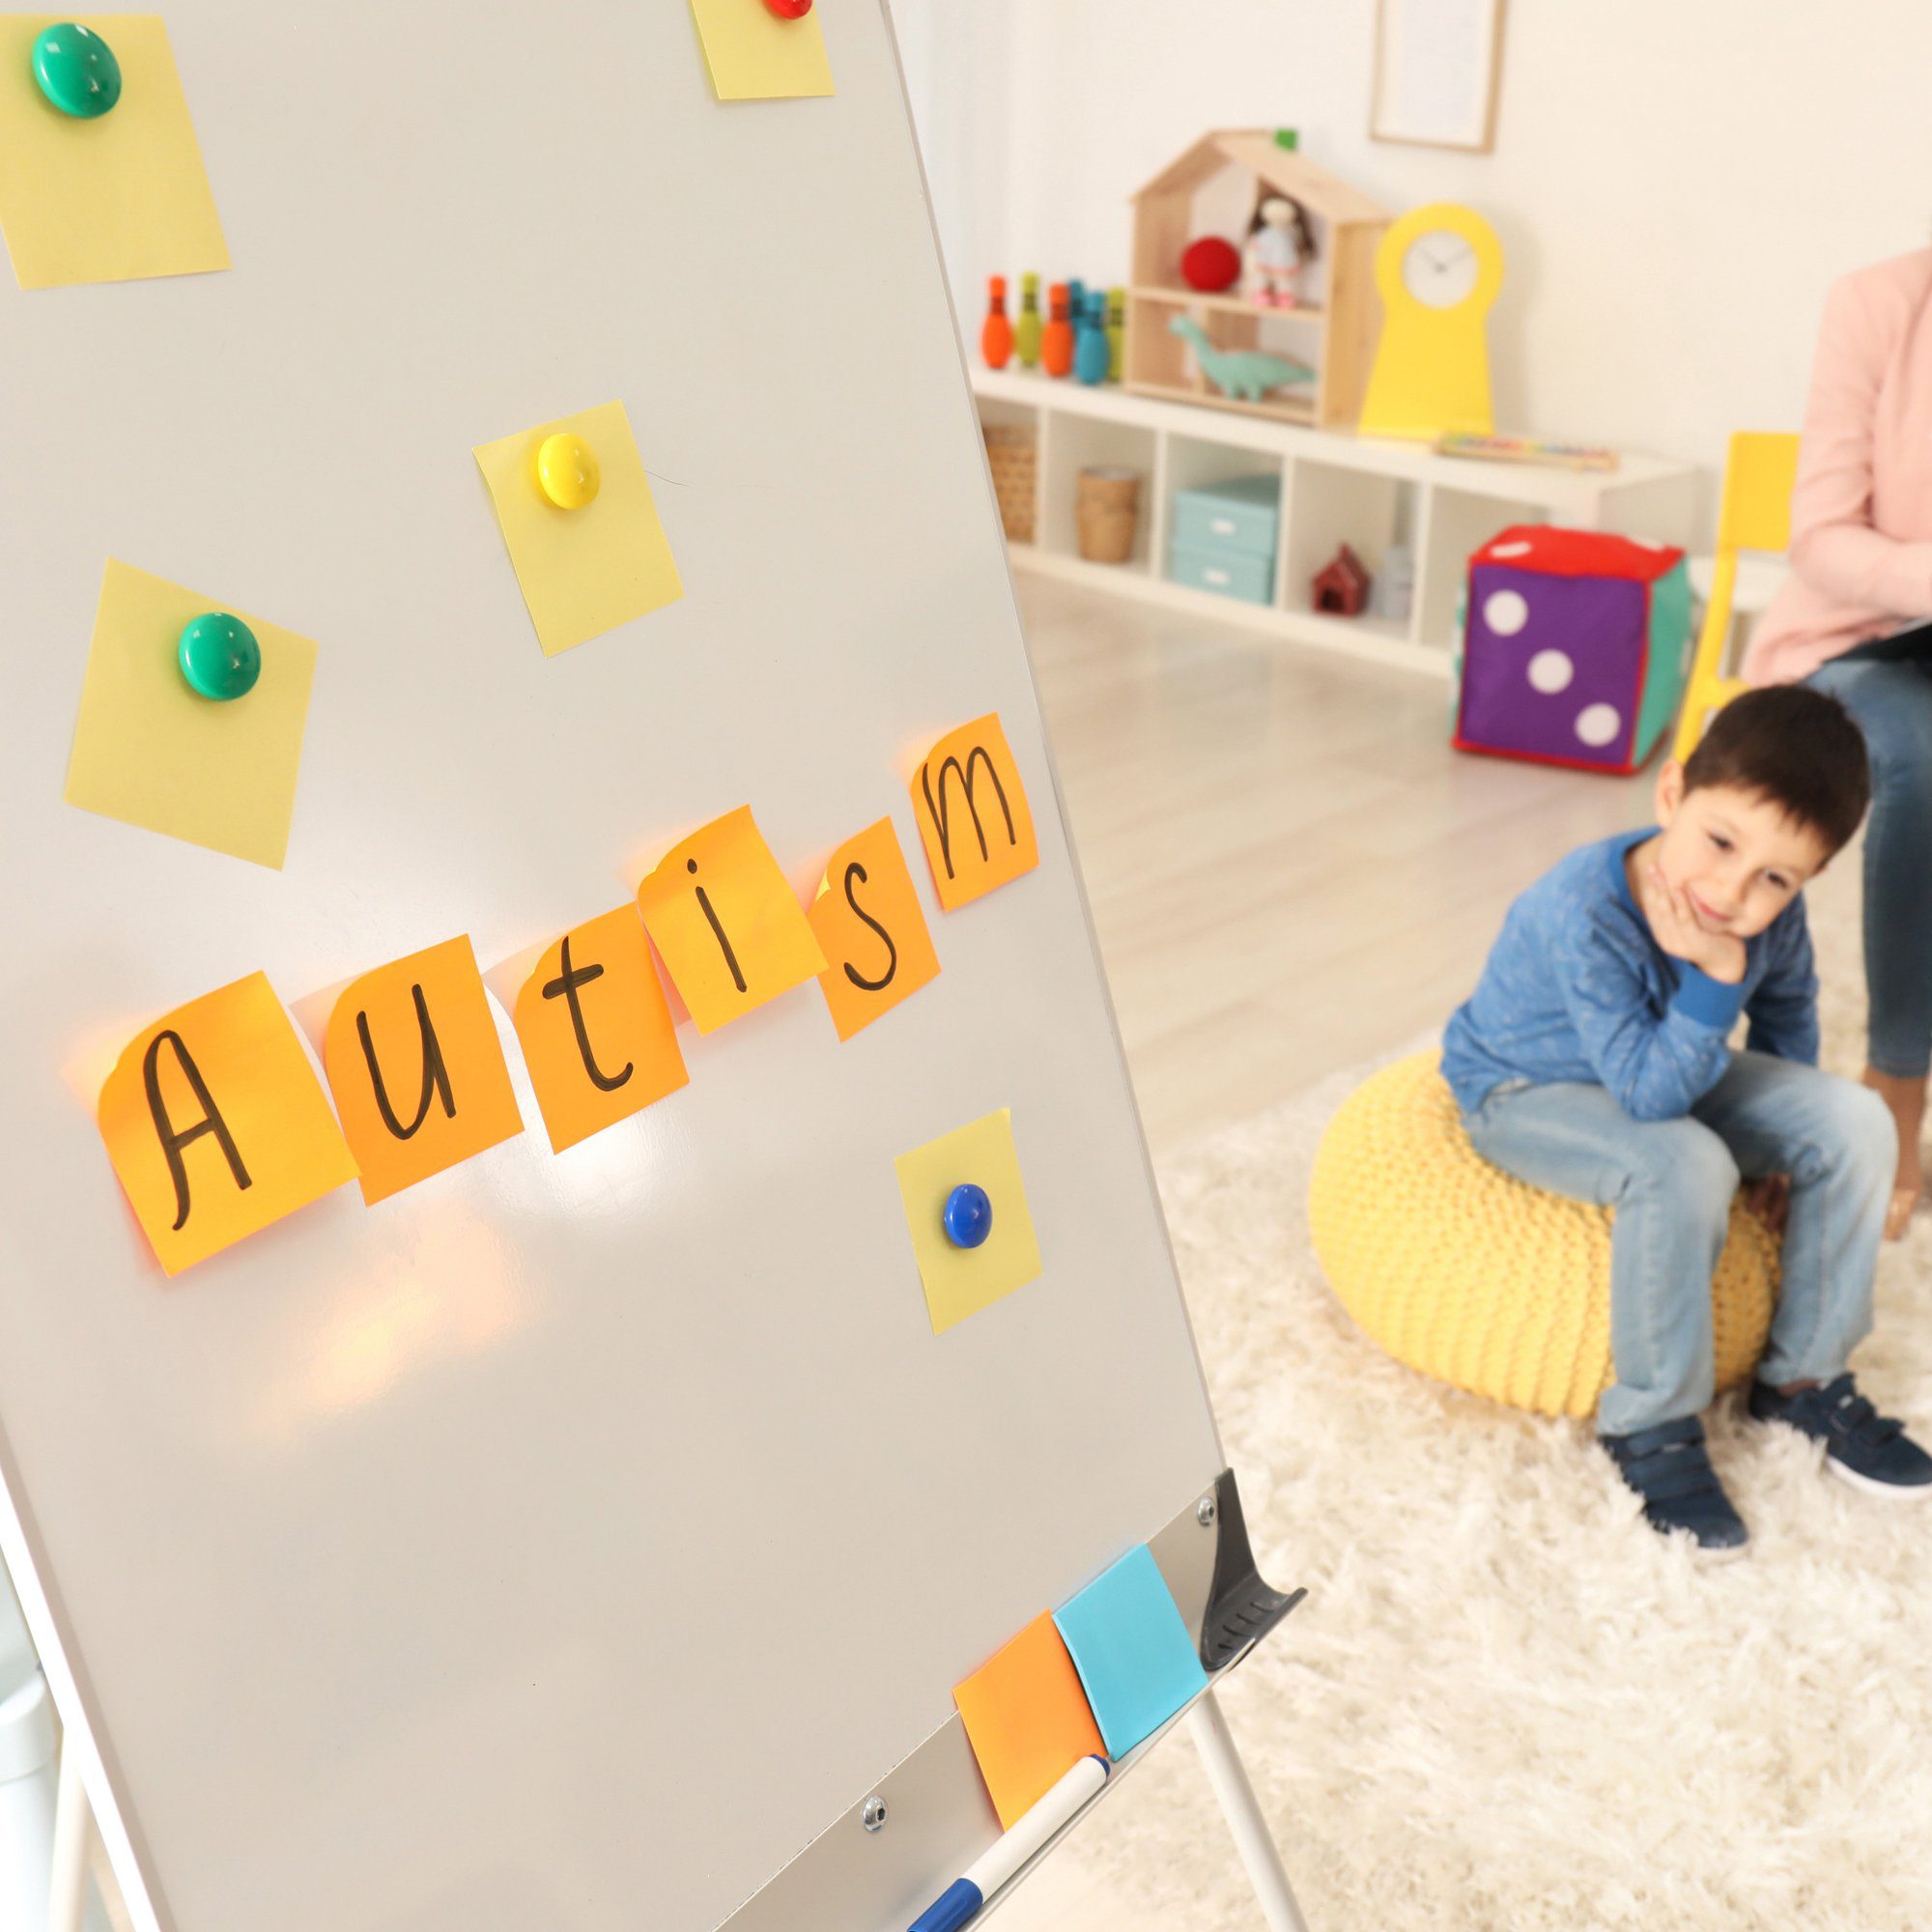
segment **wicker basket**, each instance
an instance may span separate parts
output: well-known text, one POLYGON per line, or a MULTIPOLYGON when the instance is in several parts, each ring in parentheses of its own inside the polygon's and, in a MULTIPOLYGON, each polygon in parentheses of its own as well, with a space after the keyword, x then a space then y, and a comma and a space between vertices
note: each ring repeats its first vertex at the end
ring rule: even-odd
POLYGON ((1142 478, 1140 472, 1132 469, 1109 466, 1083 468, 1077 478, 1076 523, 1079 553, 1086 560, 1113 564, 1126 563, 1132 556, 1138 526, 1142 478))
POLYGON ((983 433, 1005 533, 1009 543, 1030 544, 1034 541, 1037 489, 1037 433, 1027 426, 985 424, 983 433))

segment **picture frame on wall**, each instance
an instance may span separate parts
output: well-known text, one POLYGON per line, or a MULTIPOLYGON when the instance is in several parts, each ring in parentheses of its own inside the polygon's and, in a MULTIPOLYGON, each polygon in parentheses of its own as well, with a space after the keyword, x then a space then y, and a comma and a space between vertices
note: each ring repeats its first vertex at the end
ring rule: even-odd
POLYGON ((1492 151, 1499 93, 1506 0, 1378 0, 1370 122, 1371 138, 1379 141, 1485 153, 1492 151))

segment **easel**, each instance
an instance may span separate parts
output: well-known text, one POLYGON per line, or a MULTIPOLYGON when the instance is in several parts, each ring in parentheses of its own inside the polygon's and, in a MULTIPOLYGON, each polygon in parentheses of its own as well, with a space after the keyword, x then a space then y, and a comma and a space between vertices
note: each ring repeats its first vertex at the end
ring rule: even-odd
POLYGON ((48 1911, 48 1932, 83 1932, 87 1906, 89 1848, 94 1834, 94 1821, 78 1768, 79 1753, 63 1741, 55 1816, 48 1911))
POLYGON ((85 1932, 88 1898, 88 1856, 94 1826, 79 1773, 80 1751, 56 1746, 52 1697, 43 1674, 32 1663, 34 1653, 4 1571, 0 1568, 0 1663, 30 1665, 16 1685, 10 1667, 0 1685, 0 1783, 7 1787, 8 1809, 0 1838, 0 1926, 32 1932, 43 1916, 50 1932, 85 1932), (46 1803, 46 1780, 59 1748, 56 1793, 51 1805, 46 1803))
MULTIPOLYGON (((1116 1769, 1107 1790, 1183 1720, 1187 1726, 1270 1932, 1310 1932, 1215 1692, 1220 1677, 1179 1716, 1116 1769)), ((95 1824, 77 1768, 77 1752, 62 1749, 46 1932, 85 1932, 89 1854, 95 1824)), ((987 1912, 997 1909, 1088 1815, 1085 1811, 988 1904, 987 1912)))
MULTIPOLYGON (((1252 1552, 1233 1469, 1154 1540, 1167 1571, 1186 1596, 1188 1568, 1199 1550, 1199 1530, 1215 1529, 1213 1567, 1200 1617, 1202 1657, 1210 1673, 1209 1685, 1167 1723, 1120 1761, 1099 1797, 1057 1834, 985 1908, 987 1915, 1009 1900, 1025 1881, 1165 1738, 1186 1725, 1270 1932, 1310 1932, 1216 1693, 1220 1686, 1300 1603, 1307 1592, 1279 1593, 1261 1579, 1252 1552)), ((767 1924, 810 1922, 808 1892, 845 1898, 856 1876, 850 1854, 858 1848, 862 1861, 895 1812, 917 1812, 923 1804, 944 1810, 960 1775, 976 1779, 956 1719, 891 1775, 889 1779, 726 1921, 721 1932, 763 1932, 767 1924)), ((82 1752, 69 1737, 60 1750, 46 1932, 87 1932, 90 1849, 97 1830, 80 1770, 82 1752)), ((892 1932, 907 1920, 894 1914, 879 1930, 892 1932)), ((915 1887, 933 1875, 914 1873, 915 1887)))
MULTIPOLYGON (((1235 1474, 1230 1468, 1149 1543, 1190 1630, 1196 1630, 1209 1684, 1155 1732, 1118 1760, 1102 1791, 985 1903, 981 1918, 1004 1903, 1162 1741, 1184 1725, 1189 1730, 1270 1932, 1310 1932, 1218 1699, 1218 1688, 1304 1598, 1306 1591, 1278 1592, 1261 1578, 1249 1542, 1235 1474)), ((991 1841, 997 1831, 962 1724, 955 1715, 727 1919, 719 1932, 902 1932, 940 1887, 991 1841), (958 1842, 957 1820, 983 1813, 978 1840, 958 1842)))
MULTIPOLYGON (((9 714, 0 872, 38 934, 11 957, 0 1063, 33 1163, 0 1177, 14 1264, 0 1309, 0 1537, 67 1729, 49 1923, 72 1932, 97 1828, 138 1932, 382 1932, 421 1923, 704 1931, 759 1907, 782 1932, 900 1932, 995 1829, 949 1691, 1018 1628, 1150 1538, 1187 1628, 1203 1633, 1232 1516, 1215 1487, 1224 1460, 1163 1231, 1026 656, 882 3, 823 10, 838 93, 793 103, 720 102, 688 7, 575 0, 565 34, 526 4, 470 11, 458 88, 393 91, 451 53, 430 10, 389 10, 383 64, 309 10, 183 0, 169 16, 239 272, 0 303, 0 361, 59 368, 79 344, 118 373, 86 445, 170 457, 93 463, 71 496, 18 483, 17 627, 55 641, 9 714), (344 1192, 164 1293, 104 1159, 86 1058, 141 1019, 259 968, 294 1002, 358 969, 467 931, 484 964, 623 901, 676 831, 749 801, 785 866, 806 868, 884 813, 918 863, 909 775, 942 730, 996 714, 1033 801, 1038 866, 955 919, 920 885, 946 971, 874 1034, 841 1043, 810 987, 713 1040, 688 1034, 689 1085, 559 1168, 525 1097, 526 1134, 371 1208, 344 1192), (300 777, 301 848, 280 875, 64 803, 59 780, 109 545, 326 639, 300 777), (469 452, 482 441, 605 399, 627 400, 688 590, 637 630, 546 658, 469 452), (1010 1109, 1043 1254, 1042 1277, 945 1334, 926 1317, 895 1162, 991 1109, 1010 1109), (726 1671, 692 1666, 692 1606, 757 1586, 769 1565, 783 1588, 726 1671), (599 106, 575 118, 567 193, 501 133, 579 98, 593 43, 599 106), (403 285, 411 354, 343 355, 338 318, 403 285), (728 280, 775 181, 786 206, 756 237, 757 281, 694 314, 664 265, 728 280), (516 1498, 533 1560, 510 1563, 475 1494, 516 1498), (851 357, 834 294, 863 270, 873 352, 851 357), (285 156, 327 151, 332 170, 293 222, 285 156), (181 1725, 175 1712, 238 1683, 220 1725, 181 1725), (302 85, 265 103, 261 71, 300 72, 302 85), (301 1588, 319 1545, 342 1587, 301 1588), (890 1829, 865 1831, 867 1791, 890 1801, 890 1829), (372 501, 369 455, 396 461, 372 501)), ((1301 1922, 1210 1693, 1186 1713, 1277 1932, 1301 1922)), ((20 384, 4 465, 76 443, 71 398, 20 384)), ((1224 1675, 1267 1621, 1253 1605, 1207 1668, 1224 1675)))

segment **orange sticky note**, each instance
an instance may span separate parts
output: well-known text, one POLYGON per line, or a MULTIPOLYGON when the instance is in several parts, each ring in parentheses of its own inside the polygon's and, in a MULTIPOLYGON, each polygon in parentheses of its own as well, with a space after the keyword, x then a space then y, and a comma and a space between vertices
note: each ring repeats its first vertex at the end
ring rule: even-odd
POLYGON ((99 1096, 98 1120, 115 1170, 161 1265, 171 1276, 355 1179, 357 1169, 298 1038, 264 974, 257 973, 179 1008, 136 1037, 122 1053, 99 1096))
POLYGON ((465 935, 378 968, 353 981, 336 1002, 325 1032, 324 1064, 346 1136, 359 1166, 364 1201, 372 1205, 522 1131, 522 1122, 469 939, 465 935))
POLYGON ((559 1152, 686 1085, 688 1077, 671 1017, 635 905, 627 904, 571 929, 546 951, 516 997, 514 1021, 554 1151, 559 1152))
POLYGON ((825 971, 826 961, 804 912, 747 808, 743 806, 705 826, 667 853, 638 891, 642 921, 701 1034, 707 1034, 825 971))
POLYGON ((1009 1829, 1083 1756, 1107 1753, 1068 1651, 1050 1612, 1041 1614, 979 1670, 955 1687, 954 1699, 1003 1829, 1009 1829))
POLYGON ((1038 863, 1037 843, 1024 786, 997 716, 991 714, 947 734, 932 747, 909 787, 939 901, 950 912, 1033 869, 1038 863))
POLYGON ((910 873, 890 817, 881 819, 839 846, 831 857, 808 918, 828 963, 818 980, 841 1042, 936 978, 940 967, 910 873))

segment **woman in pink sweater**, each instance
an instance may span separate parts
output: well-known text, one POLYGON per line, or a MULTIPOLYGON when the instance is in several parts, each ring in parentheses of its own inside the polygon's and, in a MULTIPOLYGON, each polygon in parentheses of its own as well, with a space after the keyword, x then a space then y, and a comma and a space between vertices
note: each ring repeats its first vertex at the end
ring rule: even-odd
POLYGON ((1753 683, 1806 682, 1840 698, 1862 728, 1870 760, 1873 798, 1864 849, 1864 944, 1869 1001, 1867 1082, 1885 1097, 1898 1125, 1899 1164, 1887 1233, 1900 1235, 1924 1183, 1919 1149, 1932 1050, 1932 627, 1915 639, 1909 634, 1932 623, 1932 249, 1923 249, 1852 273, 1830 290, 1820 333, 1792 506, 1791 575, 1755 629, 1744 669, 1753 683))

